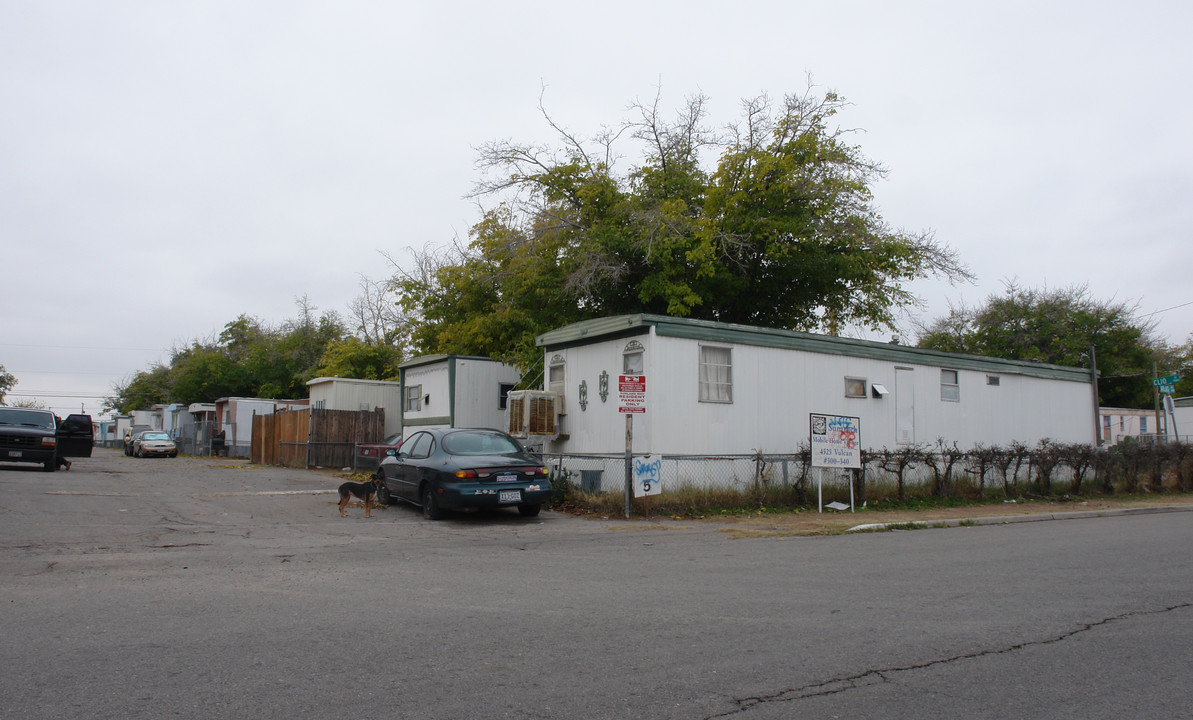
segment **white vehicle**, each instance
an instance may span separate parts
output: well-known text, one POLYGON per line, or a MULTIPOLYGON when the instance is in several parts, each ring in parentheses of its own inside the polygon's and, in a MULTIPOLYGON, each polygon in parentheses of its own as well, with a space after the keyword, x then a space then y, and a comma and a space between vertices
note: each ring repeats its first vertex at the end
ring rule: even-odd
POLYGON ((136 435, 133 441, 133 454, 140 458, 153 456, 176 457, 178 453, 176 442, 164 431, 145 431, 136 435))

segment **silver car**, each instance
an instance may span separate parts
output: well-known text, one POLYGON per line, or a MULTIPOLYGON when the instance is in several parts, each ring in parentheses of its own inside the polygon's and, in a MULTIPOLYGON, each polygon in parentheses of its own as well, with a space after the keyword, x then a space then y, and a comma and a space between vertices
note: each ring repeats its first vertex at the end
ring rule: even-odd
POLYGON ((160 431, 145 431, 136 435, 133 441, 133 454, 137 457, 161 456, 166 457, 176 457, 178 453, 175 441, 171 439, 168 433, 160 431))

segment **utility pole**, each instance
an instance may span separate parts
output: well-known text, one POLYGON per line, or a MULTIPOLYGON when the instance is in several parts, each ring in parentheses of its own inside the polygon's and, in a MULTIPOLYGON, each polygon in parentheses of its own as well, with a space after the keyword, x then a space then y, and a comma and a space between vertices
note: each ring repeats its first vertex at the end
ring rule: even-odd
MULTIPOLYGON (((1161 402, 1159 388, 1155 381, 1159 379, 1158 370, 1158 362, 1153 362, 1153 384, 1154 390, 1156 430, 1157 440, 1161 437, 1161 402)), ((1163 435, 1166 440, 1166 428, 1163 435)))
POLYGON ((1093 393, 1095 435, 1096 447, 1100 447, 1103 443, 1103 439, 1101 435, 1100 406, 1098 376, 1096 361, 1095 345, 1090 344, 1091 377, 1093 393))

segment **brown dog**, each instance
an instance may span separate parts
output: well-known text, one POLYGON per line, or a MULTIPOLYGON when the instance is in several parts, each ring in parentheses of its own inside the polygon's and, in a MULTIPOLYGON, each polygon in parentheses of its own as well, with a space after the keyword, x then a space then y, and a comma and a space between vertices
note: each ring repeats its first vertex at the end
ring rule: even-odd
POLYGON ((339 486, 338 491, 340 496, 339 511, 341 516, 345 517, 345 509, 354 495, 365 503, 365 518, 371 517, 371 511, 376 493, 376 480, 366 483, 346 482, 339 486))

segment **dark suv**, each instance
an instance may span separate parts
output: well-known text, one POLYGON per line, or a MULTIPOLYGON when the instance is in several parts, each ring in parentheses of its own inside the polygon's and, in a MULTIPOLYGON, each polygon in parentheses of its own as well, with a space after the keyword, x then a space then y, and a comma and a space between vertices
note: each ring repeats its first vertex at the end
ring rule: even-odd
POLYGON ((11 462, 41 463, 46 471, 55 471, 58 466, 57 457, 91 457, 93 442, 93 431, 90 415, 71 414, 64 420, 60 420, 50 411, 41 409, 10 407, 0 407, 0 461, 11 462))

